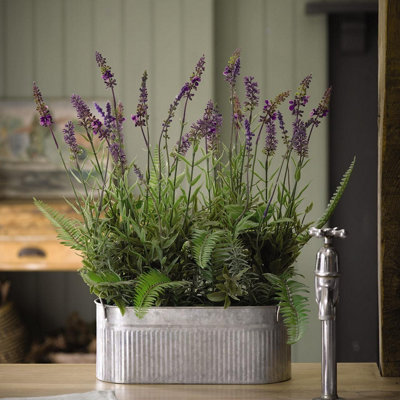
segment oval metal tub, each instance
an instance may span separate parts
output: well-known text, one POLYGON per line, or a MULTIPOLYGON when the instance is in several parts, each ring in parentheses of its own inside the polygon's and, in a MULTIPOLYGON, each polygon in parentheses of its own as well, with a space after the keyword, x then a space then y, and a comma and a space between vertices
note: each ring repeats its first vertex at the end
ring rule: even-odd
POLYGON ((141 320, 136 316, 133 308, 128 307, 123 317, 116 306, 104 306, 96 300, 97 314, 97 352, 96 375, 99 380, 117 383, 132 383, 223 384, 259 384, 279 382, 290 379, 291 373, 291 355, 290 346, 286 344, 287 336, 281 318, 277 319, 277 308, 273 306, 231 307, 224 309, 220 307, 153 307, 141 320))

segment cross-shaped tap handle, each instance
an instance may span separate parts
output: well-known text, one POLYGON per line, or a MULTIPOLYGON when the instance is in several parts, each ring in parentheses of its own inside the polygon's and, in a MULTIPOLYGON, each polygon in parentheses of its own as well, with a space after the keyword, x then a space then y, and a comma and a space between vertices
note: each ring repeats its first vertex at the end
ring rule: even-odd
POLYGON ((312 236, 320 238, 325 238, 325 243, 330 243, 332 238, 342 238, 342 239, 346 238, 347 234, 347 232, 343 229, 338 229, 337 227, 331 228, 324 228, 320 229, 313 227, 309 229, 308 233, 312 236))

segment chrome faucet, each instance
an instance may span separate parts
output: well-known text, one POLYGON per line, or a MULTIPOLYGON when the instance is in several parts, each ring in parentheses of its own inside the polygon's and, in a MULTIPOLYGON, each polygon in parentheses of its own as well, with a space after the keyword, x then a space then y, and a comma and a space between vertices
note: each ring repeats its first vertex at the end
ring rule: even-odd
POLYGON ((324 246, 318 251, 317 256, 315 274, 315 289, 316 299, 319 309, 318 316, 322 323, 322 345, 321 382, 321 396, 313 400, 343 400, 338 397, 337 392, 337 376, 336 353, 336 307, 339 297, 339 277, 338 258, 337 253, 331 245, 333 238, 346 238, 346 230, 334 228, 326 228, 322 229, 312 228, 308 231, 311 236, 324 238, 324 246))

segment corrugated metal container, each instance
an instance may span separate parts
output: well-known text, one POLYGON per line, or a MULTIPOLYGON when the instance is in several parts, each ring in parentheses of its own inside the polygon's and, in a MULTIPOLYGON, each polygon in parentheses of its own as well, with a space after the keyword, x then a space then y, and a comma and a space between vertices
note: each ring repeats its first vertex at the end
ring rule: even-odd
POLYGON ((291 379, 291 355, 290 346, 286 344, 286 332, 281 319, 277 319, 277 308, 273 306, 239 307, 231 307, 227 309, 220 307, 154 307, 141 319, 137 318, 133 308, 127 308, 124 317, 116 306, 104 306, 97 300, 97 352, 96 375, 99 380, 117 383, 166 383, 219 384, 257 384, 272 383, 291 379))

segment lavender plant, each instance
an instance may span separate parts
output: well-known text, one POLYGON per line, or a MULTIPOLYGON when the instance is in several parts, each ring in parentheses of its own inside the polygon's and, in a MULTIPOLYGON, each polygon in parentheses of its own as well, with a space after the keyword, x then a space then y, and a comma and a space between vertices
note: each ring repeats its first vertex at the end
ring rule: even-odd
MULTIPOLYGON (((53 130, 53 119, 36 83, 33 90, 41 125, 49 127, 75 193, 75 201, 67 200, 78 216, 75 220, 62 215, 38 199, 34 203, 54 224, 62 242, 82 255, 81 277, 103 303, 117 305, 123 313, 126 306, 134 306, 139 317, 151 306, 252 305, 279 304, 288 330, 290 344, 295 342, 302 336, 307 318, 307 290, 293 266, 301 250, 310 238, 307 231, 311 224, 307 219, 313 204, 303 205, 303 194, 308 187, 301 184, 302 172, 308 161, 310 139, 313 132, 327 115, 331 89, 327 90, 318 104, 307 118, 305 110, 309 100, 308 90, 311 82, 311 74, 302 81, 293 96, 288 90, 265 102, 259 111, 260 91, 254 77, 244 77, 245 99, 242 106, 239 98, 240 54, 237 49, 230 59, 223 73, 230 91, 231 114, 229 143, 225 145, 221 139, 222 116, 212 99, 208 102, 201 118, 189 124, 187 120, 187 110, 200 85, 205 67, 205 56, 200 58, 188 80, 172 101, 155 144, 151 142, 146 71, 142 77, 137 108, 131 120, 140 132, 147 150, 146 164, 141 166, 133 162, 129 163, 125 154, 123 128, 126 123, 122 104, 117 102, 116 90, 117 80, 102 54, 96 53, 96 61, 101 71, 101 76, 112 97, 104 109, 95 103, 95 114, 79 95, 72 95, 71 100, 85 139, 91 149, 92 174, 84 173, 79 160, 80 148, 75 127, 70 120, 62 131, 71 156, 66 160, 58 144, 59 138, 53 130), (178 142, 172 145, 169 133, 173 119, 177 113, 181 113, 178 142), (293 120, 290 127, 286 123, 281 110, 287 98, 293 120), (277 155, 279 135, 283 144, 283 155, 277 155), (280 160, 278 169, 271 167, 274 156, 280 160), (94 137, 100 140, 100 147, 95 145, 94 137)), ((353 160, 324 214, 314 225, 321 227, 326 223, 338 202, 349 180, 354 164, 353 160)))

